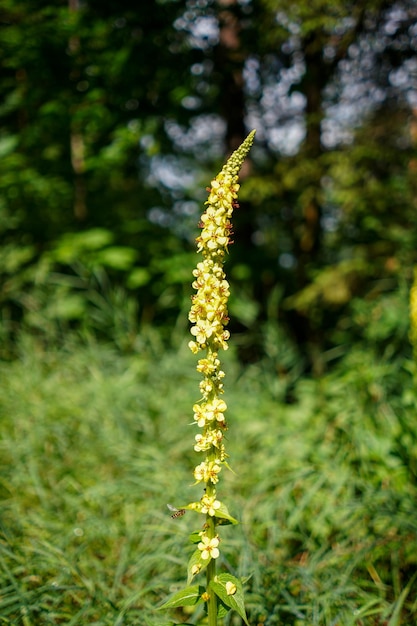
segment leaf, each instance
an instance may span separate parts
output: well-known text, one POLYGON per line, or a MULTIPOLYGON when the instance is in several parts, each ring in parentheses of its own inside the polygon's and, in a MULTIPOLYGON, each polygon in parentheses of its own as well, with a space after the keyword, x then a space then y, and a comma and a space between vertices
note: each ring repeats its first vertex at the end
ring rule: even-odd
POLYGON ((146 268, 142 267, 135 267, 131 272, 127 280, 127 284, 128 288, 133 289, 144 286, 144 285, 148 284, 151 279, 151 273, 146 268))
POLYGON ((101 250, 97 257, 98 262, 101 264, 116 270, 130 270, 136 260, 137 252, 134 248, 123 246, 114 246, 101 250))
POLYGON ((226 616, 230 611, 230 608, 223 603, 220 598, 218 598, 217 609, 217 616, 218 618, 222 618, 226 616))
POLYGON ((13 152, 18 144, 18 139, 17 135, 11 135, 0 138, 0 158, 2 158, 13 152))
POLYGON ((235 473, 234 471, 226 460, 224 460, 223 463, 224 466, 235 475, 236 475, 236 471, 235 473))
POLYGON ((201 531, 200 531, 196 530, 198 531, 194 531, 189 535, 189 539, 191 543, 196 544, 200 542, 201 540, 201 531))
POLYGON ((407 585, 402 591, 400 595, 394 604, 394 610, 387 625, 388 626, 398 626, 401 622, 401 613, 403 605, 407 597, 416 578, 417 574, 414 574, 412 578, 407 585))
POLYGON ((242 584, 240 580, 229 574, 225 573, 216 576, 215 580, 210 582, 210 587, 223 603, 238 613, 247 626, 249 626, 244 605, 244 597, 242 584), (236 591, 233 595, 228 595, 226 589, 226 582, 230 582, 236 585, 236 591))
POLYGON ((207 559, 203 560, 201 556, 202 554, 201 550, 197 549, 192 555, 188 563, 187 569, 188 573, 188 577, 187 584, 191 584, 190 583, 194 577, 194 576, 198 574, 206 568, 211 559, 207 559), (192 573, 193 566, 199 566, 199 570, 194 573, 192 573))
POLYGON ((232 517, 228 511, 227 507, 222 503, 220 507, 221 508, 216 509, 216 518, 224 519, 231 523, 232 524, 236 524, 240 523, 236 519, 232 517))
POLYGON ((194 585, 181 590, 171 596, 171 598, 165 602, 165 603, 158 607, 158 610, 170 608, 174 608, 184 606, 193 606, 199 601, 204 590, 198 585, 194 585))

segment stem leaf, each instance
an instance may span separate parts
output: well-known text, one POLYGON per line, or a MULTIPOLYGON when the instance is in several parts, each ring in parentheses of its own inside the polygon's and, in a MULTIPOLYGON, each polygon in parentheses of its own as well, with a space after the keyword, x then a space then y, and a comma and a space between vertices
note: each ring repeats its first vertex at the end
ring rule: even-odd
POLYGON ((210 587, 215 594, 219 597, 223 604, 227 605, 229 608, 237 612, 247 626, 249 626, 244 605, 244 597, 242 584, 240 580, 230 574, 224 573, 216 576, 215 580, 210 581, 210 587), (234 594, 229 595, 226 590, 226 582, 231 582, 236 586, 236 590, 234 594))
POLYGON ((194 576, 198 574, 206 568, 209 563, 211 559, 207 559, 203 560, 201 556, 203 551, 197 549, 191 556, 189 560, 187 568, 188 576, 187 584, 191 584, 190 583, 194 577, 194 576))
POLYGON ((197 530, 195 531, 194 531, 189 535, 189 539, 192 544, 196 544, 200 542, 201 540, 201 531, 197 530))
POLYGON ((192 606, 196 604, 201 598, 201 594, 204 592, 204 588, 198 585, 194 585, 181 590, 172 595, 167 601, 158 608, 158 610, 162 609, 173 608, 184 606, 192 606))
POLYGON ((218 518, 226 520, 230 523, 233 524, 237 524, 240 522, 231 516, 226 506, 222 503, 220 507, 216 510, 215 514, 216 518, 218 518))

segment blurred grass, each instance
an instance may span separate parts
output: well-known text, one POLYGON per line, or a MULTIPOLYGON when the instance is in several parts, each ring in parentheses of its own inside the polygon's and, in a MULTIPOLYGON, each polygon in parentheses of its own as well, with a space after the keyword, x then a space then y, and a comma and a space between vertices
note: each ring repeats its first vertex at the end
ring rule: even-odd
MULTIPOLYGON (((32 626, 52 624, 139 625, 168 623, 154 609, 169 593, 184 585, 187 559, 192 550, 187 536, 201 521, 190 514, 172 521, 165 504, 181 504, 200 497, 200 487, 192 487, 192 469, 199 458, 193 451, 192 404, 199 398, 195 358, 183 347, 171 352, 163 351, 157 340, 144 337, 136 354, 122 355, 109 346, 69 337, 64 346, 45 348, 28 335, 20 339, 17 359, 0 363, 0 499, 0 624, 32 626)), ((240 576, 250 576, 246 593, 250 623, 255 625, 392 626, 417 624, 417 506, 416 501, 417 438, 415 420, 417 402, 409 363, 379 360, 366 352, 353 351, 336 371, 321 380, 300 379, 293 387, 291 404, 284 404, 274 370, 260 363, 241 370, 231 351, 225 354, 229 429, 227 446, 234 473, 224 472, 219 495, 242 522, 237 528, 222 528, 224 567, 240 576)), ((174 617, 180 623, 194 619, 180 612, 174 617)), ((229 625, 241 624, 234 615, 229 625)), ((197 616, 194 623, 205 623, 197 616)))

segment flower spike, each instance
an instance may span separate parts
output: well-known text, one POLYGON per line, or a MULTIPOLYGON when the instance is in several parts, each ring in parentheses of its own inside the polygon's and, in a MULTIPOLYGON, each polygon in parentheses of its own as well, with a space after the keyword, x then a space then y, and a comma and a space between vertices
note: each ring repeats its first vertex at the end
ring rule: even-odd
POLYGON ((195 467, 193 472, 195 484, 204 483, 204 493, 200 500, 177 509, 168 505, 174 519, 183 515, 187 509, 206 515, 203 530, 198 533, 198 545, 189 562, 188 571, 189 584, 202 570, 206 570, 207 578, 206 590, 197 597, 199 587, 188 587, 175 595, 160 608, 172 608, 182 605, 178 602, 183 598, 205 601, 209 626, 217 626, 219 600, 223 606, 237 610, 244 623, 248 625, 243 600, 243 591, 241 581, 229 574, 216 575, 216 561, 220 555, 217 527, 222 524, 234 524, 238 522, 229 513, 227 507, 217 497, 216 490, 223 465, 229 468, 224 442, 224 433, 228 429, 225 416, 228 404, 222 399, 224 374, 218 354, 221 349, 227 350, 230 334, 226 327, 229 321, 227 306, 230 290, 223 268, 228 247, 232 242, 232 226, 231 219, 234 209, 238 207, 238 174, 254 140, 255 131, 252 131, 241 145, 229 158, 208 189, 209 194, 200 223, 201 233, 196 239, 197 251, 202 254, 202 259, 193 272, 194 280, 191 286, 197 291, 193 297, 188 319, 192 325, 190 331, 193 337, 188 346, 195 355, 203 350, 204 354, 198 361, 197 370, 203 377, 199 385, 201 399, 193 405, 194 418, 193 423, 199 430, 194 439, 194 451, 204 454, 204 460, 195 467))

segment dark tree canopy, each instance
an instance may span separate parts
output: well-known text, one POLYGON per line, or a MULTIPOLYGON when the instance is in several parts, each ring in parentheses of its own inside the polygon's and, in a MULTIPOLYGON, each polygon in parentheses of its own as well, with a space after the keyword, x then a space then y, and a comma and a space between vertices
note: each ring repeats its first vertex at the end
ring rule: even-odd
POLYGON ((5 320, 30 322, 52 297, 62 303, 50 316, 89 325, 92 293, 112 284, 137 303, 136 319, 169 330, 189 298, 190 255, 206 186, 226 154, 236 147, 252 127, 257 127, 257 142, 248 169, 243 171, 242 206, 235 219, 235 244, 231 250, 230 275, 233 283, 232 328, 240 333, 241 356, 253 360, 265 352, 270 323, 287 330, 309 366, 317 371, 363 334, 358 307, 367 305, 369 315, 380 301, 409 281, 416 251, 416 203, 417 9, 414 2, 345 2, 258 0, 180 0, 99 2, 95 0, 55 2, 3 0, 0 16, 1 60, 0 95, 0 252, 2 279, 0 302, 5 320))

